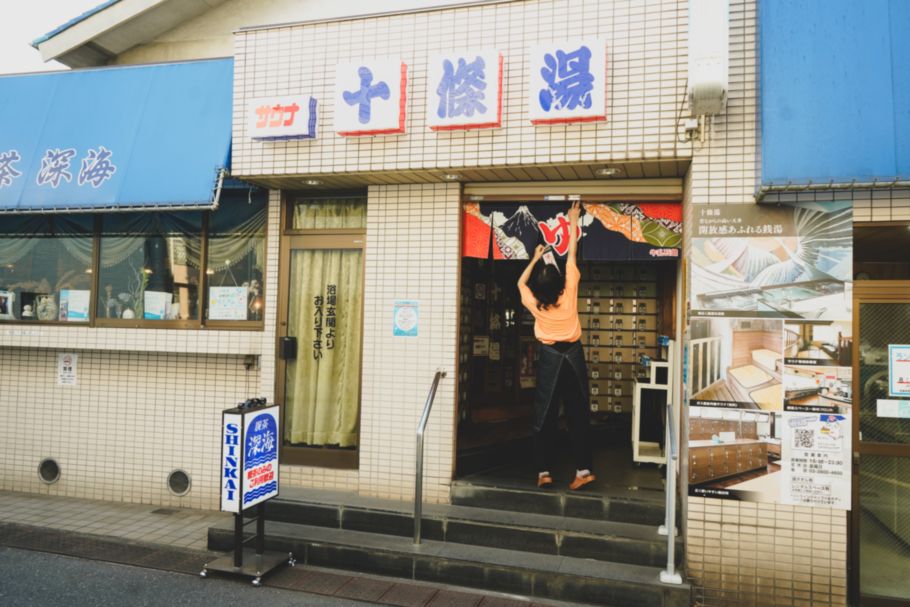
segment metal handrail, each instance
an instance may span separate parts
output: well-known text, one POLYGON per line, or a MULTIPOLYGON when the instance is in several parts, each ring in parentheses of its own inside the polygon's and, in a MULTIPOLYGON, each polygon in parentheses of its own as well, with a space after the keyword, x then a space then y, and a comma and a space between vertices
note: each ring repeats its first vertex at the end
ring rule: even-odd
POLYGON ((414 516, 414 545, 420 544, 421 540, 422 498, 423 470, 423 456, 424 434, 440 380, 446 376, 446 372, 442 370, 437 370, 427 397, 422 415, 417 427, 416 440, 416 464, 415 487, 414 516))
MULTIPOLYGON (((666 461, 666 490, 665 523, 658 528, 658 533, 667 536, 667 564, 666 569, 661 571, 659 578, 661 582, 671 584, 682 584, 682 579, 675 566, 676 516, 676 469, 679 456, 678 441, 675 430, 672 404, 675 396, 677 381, 673 381, 674 389, 666 405, 666 443, 668 450, 666 461)), ((679 378, 676 367, 676 343, 670 353, 670 361, 675 379, 679 378)))

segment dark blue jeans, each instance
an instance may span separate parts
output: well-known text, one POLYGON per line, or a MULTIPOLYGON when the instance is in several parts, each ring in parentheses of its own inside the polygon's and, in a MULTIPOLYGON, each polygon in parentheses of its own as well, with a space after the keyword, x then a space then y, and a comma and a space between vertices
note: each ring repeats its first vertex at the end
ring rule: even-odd
POLYGON ((537 388, 535 399, 535 454, 539 471, 550 470, 554 460, 560 405, 561 400, 565 411, 572 454, 576 469, 592 469, 592 456, 590 442, 590 409, 588 395, 587 369, 580 341, 569 344, 559 343, 549 346, 541 343, 538 365, 537 388))

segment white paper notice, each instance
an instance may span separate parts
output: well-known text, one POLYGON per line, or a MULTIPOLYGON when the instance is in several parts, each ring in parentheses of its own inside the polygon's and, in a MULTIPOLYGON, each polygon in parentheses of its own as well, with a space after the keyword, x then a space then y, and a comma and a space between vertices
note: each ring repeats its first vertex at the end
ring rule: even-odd
POLYGON ((60 291, 59 321, 83 322, 88 320, 89 316, 90 290, 71 290, 65 289, 60 291))
POLYGON ((241 286, 234 287, 228 286, 222 286, 220 287, 210 287, 209 292, 209 320, 247 320, 247 295, 248 291, 247 287, 241 286))
POLYGON ((902 344, 892 344, 888 346, 889 352, 889 392, 892 397, 902 397, 906 398, 910 397, 910 345, 902 344))
POLYGON ((155 291, 144 291, 144 298, 143 319, 163 320, 166 319, 172 297, 171 293, 155 291))
POLYGON ((851 420, 848 414, 817 413, 811 414, 783 412, 781 476, 782 480, 781 493, 781 503, 798 505, 823 506, 848 510, 851 506, 851 420))
POLYGON ((77 363, 78 355, 74 353, 58 353, 57 360, 57 385, 69 386, 73 386, 77 385, 77 363))
POLYGON ((877 417, 882 417, 904 419, 910 419, 910 400, 882 399, 877 399, 876 413, 877 417))

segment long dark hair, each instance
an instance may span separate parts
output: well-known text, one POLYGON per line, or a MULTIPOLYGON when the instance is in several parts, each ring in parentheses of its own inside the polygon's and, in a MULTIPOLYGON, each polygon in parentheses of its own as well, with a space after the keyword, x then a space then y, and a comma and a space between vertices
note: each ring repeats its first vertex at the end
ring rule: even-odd
POLYGON ((565 277, 555 266, 540 262, 537 267, 534 278, 529 285, 534 296, 537 301, 537 306, 538 310, 548 310, 551 306, 558 307, 558 300, 564 291, 565 287, 565 277))

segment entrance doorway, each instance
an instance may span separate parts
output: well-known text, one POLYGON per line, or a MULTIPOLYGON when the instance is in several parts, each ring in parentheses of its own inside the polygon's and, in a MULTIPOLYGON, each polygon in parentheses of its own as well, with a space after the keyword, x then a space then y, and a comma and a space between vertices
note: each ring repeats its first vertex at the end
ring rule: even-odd
MULTIPOLYGON (((585 237, 580 241, 579 268, 581 273, 578 306, 589 379, 594 470, 599 480, 584 491, 603 494, 633 488, 663 499, 663 474, 654 457, 648 458, 645 445, 652 445, 658 456, 663 449, 666 397, 654 390, 640 389, 637 401, 635 385, 648 383, 652 371, 669 355, 659 336, 676 337, 677 260, 664 258, 634 259, 628 242, 614 241, 616 259, 592 259, 593 254, 585 255, 585 237), (639 458, 633 457, 633 410, 639 410, 639 458)), ((537 475, 532 448, 533 403, 536 387, 536 367, 539 345, 534 336, 534 317, 522 306, 516 282, 529 261, 525 258, 509 259, 497 252, 495 226, 490 256, 466 256, 462 258, 459 338, 458 423, 456 477, 467 480, 491 480, 502 486, 535 488, 537 475)), ((564 420, 561 420, 560 459, 552 469, 557 485, 565 485, 575 476, 564 420)), ((509 227, 517 215, 527 215, 528 208, 520 206, 501 211, 505 227, 509 227)), ((529 251, 534 244, 526 236, 521 244, 515 238, 506 244, 529 251)), ((464 241, 484 253, 472 235, 466 232, 464 241)), ((540 213, 529 203, 530 213, 540 213)), ((662 369, 663 382, 669 373, 662 369)))
POLYGON ((910 362, 901 362, 910 352, 910 281, 856 281, 854 294, 855 336, 854 376, 857 380, 855 394, 853 486, 854 491, 851 527, 852 588, 856 604, 875 607, 910 606, 910 586, 907 582, 907 564, 910 560, 910 369, 910 362))
POLYGON ((280 267, 278 329, 278 363, 276 371, 276 398, 282 405, 282 463, 357 469, 358 463, 363 313, 363 278, 366 206, 366 196, 352 194, 320 198, 288 197, 283 209, 280 267))

